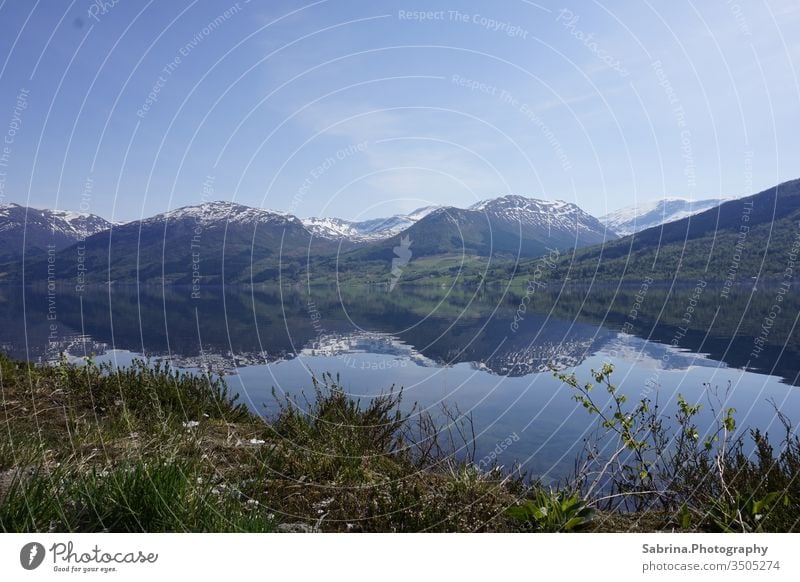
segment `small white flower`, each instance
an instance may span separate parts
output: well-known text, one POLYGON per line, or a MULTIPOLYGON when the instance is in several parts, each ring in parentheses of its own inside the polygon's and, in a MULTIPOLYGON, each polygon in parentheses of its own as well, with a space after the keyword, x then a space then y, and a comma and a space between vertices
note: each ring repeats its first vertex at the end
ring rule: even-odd
POLYGON ((190 420, 192 421, 183 422, 182 424, 184 428, 191 429, 196 427, 200 424, 198 421, 190 420))
POLYGON ((252 445, 261 445, 265 444, 265 440, 257 439, 258 438, 253 438, 249 440, 249 443, 252 445))

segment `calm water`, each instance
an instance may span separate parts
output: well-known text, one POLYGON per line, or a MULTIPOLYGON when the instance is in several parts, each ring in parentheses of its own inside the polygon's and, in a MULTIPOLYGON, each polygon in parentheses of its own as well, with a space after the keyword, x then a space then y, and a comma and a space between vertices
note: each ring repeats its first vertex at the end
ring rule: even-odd
POLYGON ((771 402, 796 421, 800 418, 798 376, 800 349, 795 326, 800 309, 787 298, 779 315, 769 318, 775 295, 770 289, 739 291, 725 298, 709 286, 699 290, 691 285, 680 289, 567 288, 529 293, 499 289, 477 293, 428 288, 364 289, 209 289, 193 300, 190 288, 101 288, 78 295, 65 290, 27 289, 0 288, 0 347, 11 356, 38 361, 53 360, 63 351, 75 359, 93 353, 122 365, 139 356, 168 359, 176 366, 225 373, 229 384, 252 409, 268 415, 275 407, 272 390, 291 395, 310 391, 310 374, 337 373, 351 395, 367 399, 395 385, 404 389, 404 402, 436 412, 442 402, 473 415, 479 460, 509 437, 513 442, 497 457, 504 464, 516 461, 546 480, 566 476, 592 426, 584 410, 571 399, 572 392, 548 371, 551 364, 588 379, 590 370, 610 361, 615 367, 614 380, 629 396, 657 398, 665 415, 673 415, 676 394, 705 405, 701 422, 707 428, 713 416, 709 400, 737 408, 740 427, 755 427, 781 434, 771 402))

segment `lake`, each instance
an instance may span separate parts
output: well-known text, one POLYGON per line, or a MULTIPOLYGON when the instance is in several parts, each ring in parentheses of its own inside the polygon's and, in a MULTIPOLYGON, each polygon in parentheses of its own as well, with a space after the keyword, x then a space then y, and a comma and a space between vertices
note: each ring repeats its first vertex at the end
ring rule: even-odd
POLYGON ((784 436, 774 406, 794 420, 800 419, 800 345, 796 328, 800 307, 790 294, 777 301, 777 290, 741 288, 725 294, 709 283, 667 287, 644 284, 633 288, 575 286, 522 288, 484 287, 479 291, 433 287, 317 288, 206 288, 195 298, 188 287, 119 287, 88 289, 81 294, 65 289, 0 287, 0 347, 12 357, 39 362, 56 360, 62 352, 75 360, 91 354, 122 366, 139 356, 165 360, 180 368, 224 374, 229 385, 252 409, 268 416, 277 406, 272 392, 293 397, 311 393, 311 375, 336 374, 350 395, 365 399, 402 386, 404 406, 438 412, 443 403, 473 417, 478 461, 495 458, 507 467, 516 462, 547 483, 567 476, 593 426, 591 417, 572 398, 574 391, 554 376, 551 365, 588 381, 590 370, 614 364, 613 380, 629 397, 657 399, 663 415, 673 416, 678 393, 692 403, 703 403, 700 429, 709 429, 716 409, 736 407, 739 427, 756 427, 780 437, 784 436))

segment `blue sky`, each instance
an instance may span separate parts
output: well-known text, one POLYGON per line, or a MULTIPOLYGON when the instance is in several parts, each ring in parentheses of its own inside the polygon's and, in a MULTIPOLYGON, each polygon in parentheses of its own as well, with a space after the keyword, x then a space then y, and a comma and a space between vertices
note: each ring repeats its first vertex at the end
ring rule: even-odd
POLYGON ((510 193, 575 202, 595 215, 635 203, 670 196, 696 198, 743 195, 800 176, 800 35, 800 8, 795 0, 593 2, 353 1, 117 1, 4 0, 0 6, 0 128, 4 140, 0 170, 1 201, 74 210, 81 208, 117 220, 130 220, 209 199, 222 199, 309 216, 377 217, 432 204, 467 206, 474 201, 510 193))

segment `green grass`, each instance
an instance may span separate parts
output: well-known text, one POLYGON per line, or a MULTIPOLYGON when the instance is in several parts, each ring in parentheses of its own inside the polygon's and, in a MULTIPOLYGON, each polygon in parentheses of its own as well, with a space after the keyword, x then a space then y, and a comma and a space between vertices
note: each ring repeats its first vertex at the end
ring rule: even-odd
POLYGON ((189 461, 163 460, 154 457, 146 460, 120 462, 107 469, 67 464, 52 468, 38 467, 30 472, 17 474, 10 485, 0 509, 0 527, 3 531, 116 532, 269 532, 275 529, 274 517, 255 503, 247 503, 238 492, 212 486, 207 473, 189 461))

